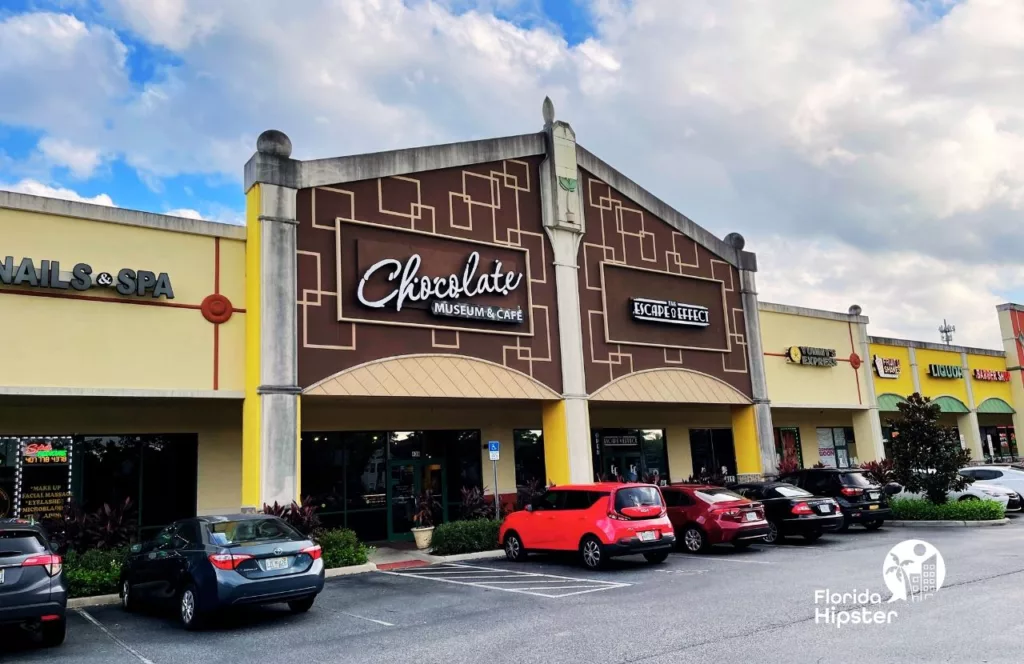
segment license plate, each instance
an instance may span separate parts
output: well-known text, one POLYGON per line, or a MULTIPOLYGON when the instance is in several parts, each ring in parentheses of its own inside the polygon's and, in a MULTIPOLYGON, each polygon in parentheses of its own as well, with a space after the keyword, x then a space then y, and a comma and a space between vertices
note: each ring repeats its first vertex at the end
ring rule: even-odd
POLYGON ((868 496, 870 500, 876 500, 879 498, 880 494, 877 492, 869 492, 868 496))
POLYGON ((819 510, 823 513, 831 513, 831 505, 825 504, 821 504, 823 505, 819 505, 819 510))
POLYGON ((657 539, 657 533, 654 531, 642 531, 638 533, 640 541, 652 541, 657 539))
POLYGON ((279 558, 272 558, 264 560, 264 569, 268 571, 285 569, 289 567, 289 558, 285 557, 281 557, 279 558))
POLYGON ((869 508, 869 510, 875 510, 879 509, 879 506, 877 505, 870 505, 869 508))
POLYGON ((747 512, 745 515, 745 519, 748 521, 754 521, 758 520, 758 515, 754 512, 747 512))

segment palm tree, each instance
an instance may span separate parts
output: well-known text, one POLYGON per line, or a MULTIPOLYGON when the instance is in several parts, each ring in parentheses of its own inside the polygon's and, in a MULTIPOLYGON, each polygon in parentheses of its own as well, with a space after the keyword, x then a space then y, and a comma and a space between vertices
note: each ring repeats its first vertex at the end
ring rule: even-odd
MULTIPOLYGON (((897 580, 904 583, 905 591, 905 599, 909 600, 912 594, 912 589, 909 574, 904 568, 911 564, 914 561, 910 559, 902 561, 894 554, 891 553, 890 556, 893 560, 895 564, 886 569, 885 574, 894 573, 897 580)), ((896 601, 896 596, 894 595, 889 601, 896 601)))

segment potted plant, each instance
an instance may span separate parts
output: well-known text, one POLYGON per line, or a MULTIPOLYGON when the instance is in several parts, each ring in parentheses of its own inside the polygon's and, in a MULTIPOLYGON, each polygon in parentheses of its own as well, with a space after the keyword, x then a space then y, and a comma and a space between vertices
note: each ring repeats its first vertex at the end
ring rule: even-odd
POLYGON ((434 503, 431 491, 427 490, 422 493, 417 502, 417 510, 413 517, 413 521, 415 525, 411 530, 414 536, 415 542, 418 549, 424 550, 430 547, 434 528, 434 503))

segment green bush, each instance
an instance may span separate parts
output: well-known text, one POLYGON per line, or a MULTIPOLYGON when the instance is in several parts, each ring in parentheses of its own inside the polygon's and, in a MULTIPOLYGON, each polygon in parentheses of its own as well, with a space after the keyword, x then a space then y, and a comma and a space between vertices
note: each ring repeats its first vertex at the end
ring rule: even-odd
POLYGON ((988 500, 972 500, 952 502, 937 505, 923 498, 893 498, 890 503, 894 519, 901 520, 953 520, 972 521, 995 520, 1004 518, 1004 509, 999 502, 988 500))
POLYGON ((322 549, 322 556, 325 567, 329 569, 363 564, 367 562, 371 548, 359 541, 355 533, 351 530, 342 528, 323 531, 316 538, 322 549))
POLYGON ((436 555, 448 555, 486 551, 500 548, 498 543, 499 521, 487 519, 477 519, 466 521, 454 521, 437 526, 433 532, 432 541, 432 553, 436 555))
POLYGON ((82 554, 70 550, 63 556, 64 574, 69 585, 69 597, 84 597, 118 593, 119 587, 121 565, 126 553, 124 549, 91 549, 82 554))

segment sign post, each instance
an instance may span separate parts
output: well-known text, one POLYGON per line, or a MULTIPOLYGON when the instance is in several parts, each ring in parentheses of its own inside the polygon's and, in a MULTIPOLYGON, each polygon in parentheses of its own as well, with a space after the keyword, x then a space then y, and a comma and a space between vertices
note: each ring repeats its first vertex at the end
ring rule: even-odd
POLYGON ((489 457, 492 463, 494 480, 495 519, 500 521, 500 494, 498 488, 498 471, 497 467, 500 454, 500 441, 489 441, 488 444, 489 457))

